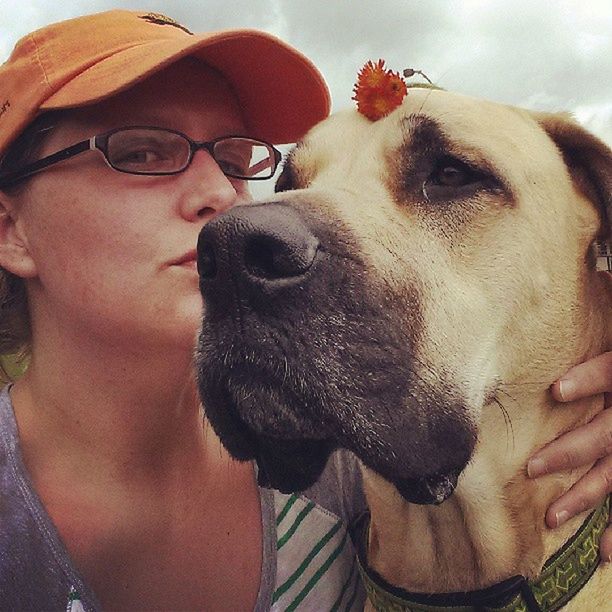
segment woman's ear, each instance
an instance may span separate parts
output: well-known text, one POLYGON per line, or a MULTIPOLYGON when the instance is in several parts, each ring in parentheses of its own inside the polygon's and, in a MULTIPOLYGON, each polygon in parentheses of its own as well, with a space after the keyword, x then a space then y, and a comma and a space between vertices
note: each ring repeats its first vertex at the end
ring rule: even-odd
POLYGON ((13 200, 4 193, 0 191, 0 267, 21 278, 33 278, 37 273, 35 262, 31 256, 27 239, 22 223, 13 200))

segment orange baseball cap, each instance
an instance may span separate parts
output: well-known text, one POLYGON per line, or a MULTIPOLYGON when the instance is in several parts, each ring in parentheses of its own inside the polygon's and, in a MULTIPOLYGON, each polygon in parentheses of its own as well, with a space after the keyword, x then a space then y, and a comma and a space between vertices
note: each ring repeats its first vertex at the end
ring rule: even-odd
POLYGON ((297 141, 313 125, 327 116, 330 109, 329 92, 321 74, 306 57, 274 36, 256 30, 240 29, 211 32, 195 35, 171 18, 155 13, 113 10, 52 24, 25 36, 16 45, 10 57, 0 68, 0 155, 30 122, 42 111, 83 106, 103 100, 131 86, 186 55, 196 57, 223 74, 237 95, 251 135, 278 144, 297 141))

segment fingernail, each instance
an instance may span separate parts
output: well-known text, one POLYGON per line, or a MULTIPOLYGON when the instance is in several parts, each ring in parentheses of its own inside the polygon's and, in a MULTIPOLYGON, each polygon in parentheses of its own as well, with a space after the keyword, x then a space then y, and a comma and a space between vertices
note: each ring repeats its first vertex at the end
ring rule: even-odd
POLYGON ((571 379, 561 379, 559 382, 559 392, 561 397, 564 401, 568 401, 572 399, 574 395, 576 387, 575 382, 571 379))
POLYGON ((531 478, 535 478, 542 475, 546 473, 546 465, 543 459, 539 458, 533 458, 528 461, 527 470, 528 476, 531 478))
POLYGON ((555 515, 556 521, 556 527, 560 526, 567 521, 570 517, 569 512, 564 510, 559 512, 558 511, 555 515))

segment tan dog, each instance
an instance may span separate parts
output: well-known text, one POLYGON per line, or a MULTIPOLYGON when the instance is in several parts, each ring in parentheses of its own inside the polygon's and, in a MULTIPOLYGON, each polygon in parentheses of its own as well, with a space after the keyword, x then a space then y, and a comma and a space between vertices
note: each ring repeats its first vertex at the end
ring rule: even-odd
MULTIPOLYGON (((612 157, 609 149, 565 116, 539 114, 442 91, 412 88, 400 109, 374 123, 354 112, 339 113, 316 127, 292 153, 277 187, 283 192, 271 204, 240 207, 205 227, 200 240, 200 265, 206 309, 199 353, 200 385, 211 422, 230 451, 240 458, 257 458, 263 478, 284 490, 307 486, 317 477, 330 451, 339 446, 348 447, 362 459, 371 518, 366 562, 389 583, 410 592, 441 593, 480 590, 516 575, 536 578, 547 560, 579 529, 587 513, 552 531, 542 522, 547 506, 582 475, 578 471, 531 480, 526 476, 526 461, 537 448, 591 418, 604 407, 601 397, 565 406, 555 405, 548 386, 572 365, 612 347, 612 287, 607 276, 595 272, 594 240, 609 235, 612 215, 612 157)), ((612 599, 612 565, 601 566, 587 584, 567 605, 568 610, 606 610, 612 599)))

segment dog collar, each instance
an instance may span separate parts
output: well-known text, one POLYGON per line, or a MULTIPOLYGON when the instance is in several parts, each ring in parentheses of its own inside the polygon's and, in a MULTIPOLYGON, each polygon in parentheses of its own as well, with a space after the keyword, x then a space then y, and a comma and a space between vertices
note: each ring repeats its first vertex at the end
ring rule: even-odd
POLYGON ((382 612, 551 612, 558 610, 580 591, 594 573, 599 563, 599 542, 609 520, 611 496, 608 496, 601 506, 591 513, 571 539, 544 564, 541 574, 531 581, 520 575, 503 581, 485 589, 463 593, 447 593, 433 594, 409 592, 391 585, 372 569, 367 566, 367 548, 370 518, 368 512, 361 516, 351 527, 357 553, 359 570, 369 599, 375 610, 382 612))

